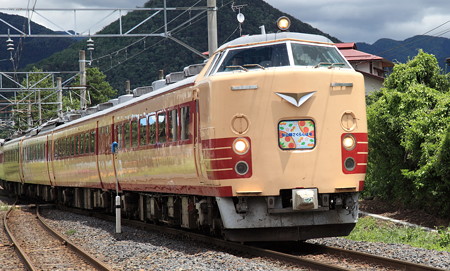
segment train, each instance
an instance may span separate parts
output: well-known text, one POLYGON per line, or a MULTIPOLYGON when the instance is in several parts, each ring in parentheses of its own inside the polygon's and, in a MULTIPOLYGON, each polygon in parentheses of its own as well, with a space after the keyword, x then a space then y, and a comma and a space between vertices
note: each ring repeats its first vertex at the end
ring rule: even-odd
POLYGON ((97 106, 68 121, 54 121, 33 130, 27 134, 5 141, 0 148, 0 185, 12 194, 29 196, 78 208, 115 211, 115 195, 120 195, 121 211, 125 216, 152 223, 158 223, 221 236, 227 240, 240 242, 277 241, 300 241, 314 238, 349 235, 358 220, 358 196, 363 189, 368 155, 368 141, 366 117, 364 80, 362 74, 356 72, 339 51, 333 42, 324 36, 291 32, 284 28, 276 33, 264 33, 240 37, 223 45, 203 63, 188 66, 181 72, 174 72, 148 86, 134 89, 133 93, 97 106))

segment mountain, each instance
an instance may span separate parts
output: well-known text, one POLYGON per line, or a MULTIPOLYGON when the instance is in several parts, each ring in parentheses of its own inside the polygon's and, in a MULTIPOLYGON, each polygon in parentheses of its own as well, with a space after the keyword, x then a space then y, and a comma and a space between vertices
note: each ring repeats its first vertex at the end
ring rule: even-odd
MULTIPOLYGON (((18 69, 22 68, 29 64, 37 62, 50 56, 56 52, 58 52, 66 48, 70 45, 76 42, 76 40, 71 38, 59 38, 55 39, 43 38, 12 38, 14 43, 14 58, 18 69)), ((24 32, 28 32, 28 19, 18 15, 11 15, 3 13, 0 13, 0 19, 10 24, 16 28, 24 32)), ((11 61, 9 61, 10 57, 10 52, 6 50, 6 39, 1 41, 3 44, 0 50, 0 71, 12 71, 13 69, 11 61)), ((31 22, 31 28, 35 34, 53 34, 58 33, 33 22, 31 22)), ((8 33, 8 28, 11 34, 18 34, 18 31, 4 23, 0 21, 0 33, 4 34, 8 33)))
MULTIPOLYGON (((204 59, 175 42, 165 38, 157 37, 148 37, 144 39, 134 38, 95 38, 95 49, 92 56, 92 65, 100 68, 107 76, 107 80, 122 93, 124 92, 124 82, 130 79, 132 88, 149 84, 158 78, 158 70, 164 70, 165 74, 176 71, 180 71, 189 64, 201 63, 204 59)), ((244 14, 246 19, 242 25, 242 34, 257 34, 261 32, 260 26, 264 24, 267 33, 276 32, 276 20, 283 15, 289 16, 292 21, 291 31, 323 35, 328 37, 332 40, 338 42, 339 40, 274 8, 262 0, 237 0, 233 1, 217 1, 218 13, 218 40, 219 46, 224 43, 240 36, 237 18, 237 13, 232 10, 231 5, 245 5, 240 11, 244 14)), ((180 11, 168 11, 168 28, 172 36, 180 40, 201 52, 208 51, 207 38, 207 21, 205 12, 192 22, 177 28, 185 22, 199 13, 199 11, 184 12, 180 11)), ((66 49, 36 64, 37 66, 46 70, 78 70, 78 51, 86 48, 86 41, 80 41, 66 49)), ((161 13, 147 21, 132 33, 142 32, 147 33, 152 32, 161 33, 164 19, 161 13)), ((129 29, 147 18, 154 12, 147 13, 134 11, 122 17, 122 24, 124 29, 129 29)), ((167 0, 167 7, 189 7, 200 1, 194 0, 167 0)), ((119 28, 119 22, 115 21, 98 33, 104 34, 109 33, 117 33, 119 28)), ((153 0, 146 3, 144 7, 163 7, 163 0, 153 0)), ((196 6, 206 6, 206 0, 202 0, 196 6)))
POLYGON ((415 57, 420 49, 427 53, 435 55, 442 69, 450 71, 446 66, 446 58, 450 58, 450 39, 442 37, 437 37, 422 35, 418 35, 402 41, 398 41, 390 39, 380 39, 371 45, 366 43, 357 43, 358 50, 376 55, 381 56, 394 62, 404 63, 415 57))

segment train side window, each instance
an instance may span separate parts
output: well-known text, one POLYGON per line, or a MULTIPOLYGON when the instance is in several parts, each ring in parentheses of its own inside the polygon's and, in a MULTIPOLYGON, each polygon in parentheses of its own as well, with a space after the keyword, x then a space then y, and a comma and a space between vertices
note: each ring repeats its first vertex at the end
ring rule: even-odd
POLYGON ((148 126, 147 123, 147 119, 146 117, 139 119, 139 135, 140 139, 139 140, 140 146, 146 145, 147 143, 147 130, 148 126))
POLYGON ((117 141, 119 149, 122 148, 123 148, 123 135, 122 137, 123 132, 122 127, 123 129, 122 124, 118 124, 120 125, 117 125, 116 130, 117 128, 117 141))
POLYGON ((169 127, 168 132, 169 130, 168 140, 171 141, 177 141, 178 139, 178 110, 176 109, 169 111, 169 118, 168 123, 169 127))
POLYGON ((88 132, 86 133, 85 134, 85 149, 86 153, 90 153, 91 152, 90 147, 90 133, 88 132))
POLYGON ((189 128, 190 122, 190 111, 188 106, 184 107, 182 107, 180 111, 180 116, 181 140, 188 140, 190 136, 190 126, 189 128))
POLYGON ((124 146, 125 148, 129 148, 130 146, 130 122, 125 122, 123 126, 124 128, 124 132, 123 130, 124 136, 124 146))
POLYGON ((74 148, 74 143, 75 141, 74 136, 72 136, 70 137, 69 146, 70 150, 70 154, 72 157, 75 153, 74 148))
POLYGON ((90 149, 91 153, 95 153, 95 145, 96 137, 95 139, 96 135, 95 130, 93 130, 92 132, 91 130, 90 137, 90 149))
POLYGON ((156 120, 156 116, 153 112, 148 118, 149 128, 149 144, 156 144, 156 137, 157 125, 156 120))
POLYGON ((164 143, 167 141, 166 126, 166 114, 165 112, 161 112, 159 113, 158 114, 158 142, 160 143, 164 143))
POLYGON ((132 147, 137 147, 138 145, 138 121, 137 119, 133 119, 131 123, 131 141, 132 147))
POLYGON ((86 153, 85 150, 85 136, 84 134, 80 134, 80 154, 84 154, 86 153))

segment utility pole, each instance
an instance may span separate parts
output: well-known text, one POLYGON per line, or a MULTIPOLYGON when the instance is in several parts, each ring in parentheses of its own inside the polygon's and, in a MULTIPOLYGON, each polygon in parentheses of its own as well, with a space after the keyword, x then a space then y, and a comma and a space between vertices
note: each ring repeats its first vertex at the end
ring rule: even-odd
POLYGON ((81 87, 80 92, 80 109, 82 110, 86 109, 87 105, 86 104, 86 63, 85 52, 84 50, 80 50, 79 53, 79 58, 80 78, 80 83, 81 87))
POLYGON ((56 88, 57 94, 57 114, 59 119, 61 120, 63 119, 63 115, 62 98, 62 79, 61 77, 57 77, 57 90, 56 88))
POLYGON ((207 2, 207 6, 208 12, 207 10, 208 26, 208 46, 209 56, 211 57, 217 49, 218 48, 217 29, 217 13, 216 0, 208 0, 207 2))

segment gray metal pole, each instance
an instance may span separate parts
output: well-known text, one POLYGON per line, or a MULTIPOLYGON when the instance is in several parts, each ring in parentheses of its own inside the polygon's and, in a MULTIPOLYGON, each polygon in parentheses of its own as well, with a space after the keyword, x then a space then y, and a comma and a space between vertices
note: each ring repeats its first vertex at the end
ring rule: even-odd
POLYGON ((62 97, 62 78, 60 77, 58 77, 56 78, 57 82, 57 90, 56 88, 57 94, 57 104, 58 102, 57 109, 57 114, 59 119, 62 120, 63 118, 63 114, 62 97))
POLYGON ((38 102, 38 125, 42 125, 42 112, 41 95, 41 91, 39 90, 37 90, 38 99, 37 104, 38 102))
POLYGON ((80 94, 80 109, 82 110, 86 109, 86 65, 85 52, 84 50, 80 50, 79 53, 79 58, 80 78, 80 83, 81 87, 80 94))
POLYGON ((208 0, 207 3, 208 12, 207 10, 208 24, 208 46, 209 56, 211 57, 217 49, 218 48, 217 29, 217 13, 216 0, 208 0))

